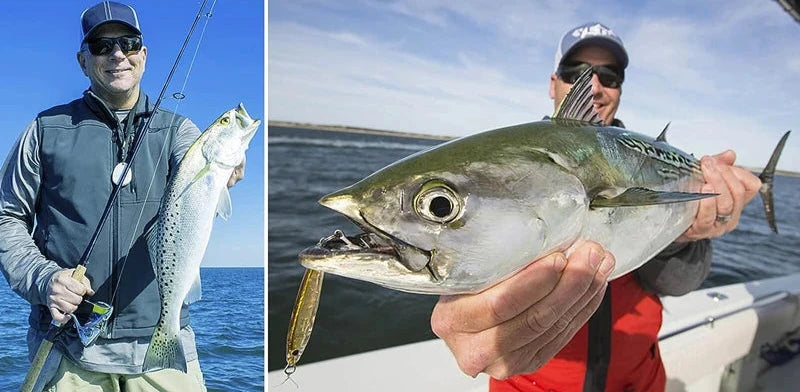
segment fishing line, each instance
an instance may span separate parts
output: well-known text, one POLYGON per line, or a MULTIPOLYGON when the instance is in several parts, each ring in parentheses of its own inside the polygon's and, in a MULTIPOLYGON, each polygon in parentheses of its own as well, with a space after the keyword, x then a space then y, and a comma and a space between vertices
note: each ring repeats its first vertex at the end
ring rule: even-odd
MULTIPOLYGON (((195 47, 194 52, 180 90, 171 96, 176 100, 169 124, 169 130, 173 127, 177 114, 180 101, 184 99, 186 95, 184 93, 193 65, 196 60, 199 49, 217 0, 213 1, 209 11, 203 14, 207 0, 204 0, 181 48, 175 63, 172 69, 153 109, 153 116, 160 103, 172 77, 176 70, 180 60, 189 42, 199 20, 203 16, 207 16, 201 32, 195 47)), ((137 237, 136 233, 140 224, 143 213, 157 173, 166 148, 170 143, 164 142, 162 146, 142 203, 143 203, 132 232, 131 238, 125 255, 121 261, 116 283, 110 299, 112 305, 118 291, 128 257, 135 241, 137 237)))

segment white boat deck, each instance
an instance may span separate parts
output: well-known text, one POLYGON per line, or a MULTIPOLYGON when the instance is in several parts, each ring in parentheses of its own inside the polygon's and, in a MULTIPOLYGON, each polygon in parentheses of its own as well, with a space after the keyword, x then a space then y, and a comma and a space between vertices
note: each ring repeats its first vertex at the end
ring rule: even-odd
MULTIPOLYGON (((800 355, 784 365, 771 367, 759 355, 762 346, 776 343, 789 332, 800 328, 800 274, 778 278, 696 291, 681 297, 664 298, 664 322, 662 326, 660 346, 668 377, 667 391, 683 392, 740 391, 800 391, 800 355)), ((488 376, 481 375, 474 379, 461 373, 447 346, 439 339, 373 351, 309 364, 300 363, 292 378, 296 386, 279 370, 268 373, 267 388, 271 391, 390 391, 480 392, 488 390, 488 376)))

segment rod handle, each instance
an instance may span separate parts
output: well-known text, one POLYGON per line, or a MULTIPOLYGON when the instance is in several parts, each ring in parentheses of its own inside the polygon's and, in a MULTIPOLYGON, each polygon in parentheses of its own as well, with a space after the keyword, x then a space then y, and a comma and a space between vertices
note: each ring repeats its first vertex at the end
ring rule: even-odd
MULTIPOLYGON (((43 339, 37 351, 36 355, 26 376, 21 388, 21 392, 32 392, 38 378, 47 358, 52 350, 53 342, 45 339, 43 339)), ((71 276, 80 282, 86 274, 86 267, 83 265, 78 265, 75 269, 71 276)), ((53 325, 51 328, 55 328, 53 325)))

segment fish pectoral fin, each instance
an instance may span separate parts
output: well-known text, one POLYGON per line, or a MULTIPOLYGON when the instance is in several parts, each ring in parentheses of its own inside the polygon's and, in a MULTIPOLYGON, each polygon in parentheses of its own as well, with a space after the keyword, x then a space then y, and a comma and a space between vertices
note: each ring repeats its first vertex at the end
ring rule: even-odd
POLYGON ((553 120, 575 120, 581 122, 585 122, 596 125, 600 125, 602 121, 593 105, 592 80, 592 68, 587 68, 578 78, 565 96, 559 104, 552 117, 553 120))
POLYGON ((184 304, 189 305, 200 300, 202 296, 202 291, 200 275, 198 270, 198 273, 194 281, 183 302, 184 304))
POLYGON ((184 193, 190 189, 192 185, 198 181, 210 172, 211 164, 211 162, 208 162, 205 166, 201 168, 187 185, 185 186, 178 198, 182 197, 184 193))
POLYGON ((590 203, 590 208, 620 207, 631 206, 642 206, 686 202, 719 195, 715 193, 700 193, 680 192, 658 191, 640 187, 634 187, 627 189, 619 195, 612 197, 607 197, 601 194, 592 199, 590 203))
POLYGON ((232 204, 229 191, 227 187, 223 187, 219 197, 217 205, 216 212, 222 219, 227 220, 231 216, 232 212, 232 204))

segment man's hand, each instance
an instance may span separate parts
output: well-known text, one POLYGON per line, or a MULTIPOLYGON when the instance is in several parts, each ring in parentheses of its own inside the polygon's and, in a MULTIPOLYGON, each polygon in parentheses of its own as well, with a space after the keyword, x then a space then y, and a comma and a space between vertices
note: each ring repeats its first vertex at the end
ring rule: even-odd
POLYGON ((710 238, 718 237, 735 229, 738 224, 744 206, 752 200, 758 192, 761 186, 760 179, 747 170, 742 168, 733 166, 736 158, 736 153, 731 150, 712 156, 704 156, 701 160, 701 168, 706 182, 701 189, 701 193, 716 193, 720 195, 700 200, 698 211, 692 226, 678 238, 675 242, 687 242, 710 238))
POLYGON ((76 311, 78 306, 83 300, 83 296, 87 294, 90 296, 96 294, 91 288, 90 280, 84 276, 81 282, 71 278, 75 269, 65 269, 52 275, 47 290, 47 305, 54 320, 60 323, 65 323, 71 319, 69 315, 76 311))
POLYGON ((230 188, 240 181, 244 178, 245 170, 246 156, 243 156, 242 162, 234 168, 229 179, 227 183, 227 187, 230 188))
POLYGON ((615 258, 598 244, 587 242, 575 249, 568 259, 561 253, 555 253, 538 260, 508 279, 478 294, 453 296, 442 296, 432 312, 431 325, 434 333, 446 342, 463 372, 473 377, 482 372, 499 379, 537 370, 559 352, 596 310, 603 298, 608 278, 615 264, 615 258))

